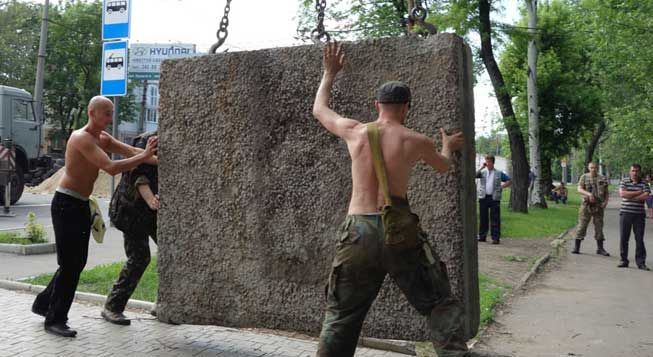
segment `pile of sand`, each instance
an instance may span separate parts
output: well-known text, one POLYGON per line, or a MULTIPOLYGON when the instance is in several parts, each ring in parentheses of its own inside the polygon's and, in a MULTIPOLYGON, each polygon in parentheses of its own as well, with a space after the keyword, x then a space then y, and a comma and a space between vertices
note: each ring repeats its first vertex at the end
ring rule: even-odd
MULTIPOLYGON (((44 181, 39 185, 35 187, 25 187, 25 192, 39 194, 54 193, 64 172, 63 167, 50 177, 44 181)), ((108 198, 111 196, 111 176, 104 171, 100 170, 99 174, 94 186, 93 195, 97 197, 108 198)), ((119 174, 115 176, 115 185, 117 185, 120 179, 121 175, 119 174)))

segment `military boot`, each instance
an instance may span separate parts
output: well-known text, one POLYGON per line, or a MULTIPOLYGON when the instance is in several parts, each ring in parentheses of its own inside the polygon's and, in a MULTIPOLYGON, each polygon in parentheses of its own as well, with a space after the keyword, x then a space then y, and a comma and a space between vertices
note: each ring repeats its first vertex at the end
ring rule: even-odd
POLYGON ((608 257, 610 254, 606 251, 604 250, 603 245, 604 240, 597 240, 597 249, 596 254, 608 257))
POLYGON ((580 254, 580 248, 582 240, 578 239, 575 239, 574 244, 574 249, 572 251, 573 254, 580 254))

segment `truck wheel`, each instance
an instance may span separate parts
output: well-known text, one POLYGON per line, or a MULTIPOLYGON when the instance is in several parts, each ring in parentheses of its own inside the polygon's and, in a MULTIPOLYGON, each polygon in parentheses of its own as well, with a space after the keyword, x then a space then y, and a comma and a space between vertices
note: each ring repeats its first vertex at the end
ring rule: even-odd
MULTIPOLYGON (((15 174, 11 177, 11 197, 10 202, 12 206, 17 202, 18 202, 23 193, 25 181, 24 180, 24 176, 23 171, 21 167, 17 166, 15 174)), ((0 205, 4 205, 4 186, 0 186, 0 205)))

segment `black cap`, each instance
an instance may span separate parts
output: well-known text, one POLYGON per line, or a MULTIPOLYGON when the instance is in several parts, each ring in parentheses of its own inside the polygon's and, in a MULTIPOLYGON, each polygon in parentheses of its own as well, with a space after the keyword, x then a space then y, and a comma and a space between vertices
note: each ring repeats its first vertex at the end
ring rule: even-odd
POLYGON ((380 86, 377 92, 376 100, 380 103, 410 103, 412 98, 410 88, 405 83, 398 81, 389 81, 380 86))

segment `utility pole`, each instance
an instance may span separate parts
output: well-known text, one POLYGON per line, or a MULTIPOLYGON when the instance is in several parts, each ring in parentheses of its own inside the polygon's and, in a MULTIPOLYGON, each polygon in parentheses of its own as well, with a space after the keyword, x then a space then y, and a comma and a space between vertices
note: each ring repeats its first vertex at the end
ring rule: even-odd
POLYGON ((43 93, 44 71, 46 52, 48 29, 49 0, 45 0, 43 7, 43 13, 39 45, 38 54, 36 77, 34 93, 34 99, 36 107, 35 110, 36 118, 38 123, 42 123, 43 119, 43 93))
POLYGON ((147 92, 148 86, 148 81, 144 79, 143 85, 143 89, 141 101, 141 110, 140 112, 138 125, 137 134, 141 135, 144 131, 144 127, 146 111, 147 92))
POLYGON ((528 99, 529 139, 530 158, 532 171, 534 175, 532 186, 532 191, 530 197, 530 202, 532 206, 546 208, 546 202, 541 190, 541 172, 539 122, 539 115, 537 85, 537 65, 538 53, 537 42, 538 38, 537 27, 537 0, 528 0, 526 3, 528 14, 528 30, 530 37, 528 45, 528 79, 527 83, 528 99))

